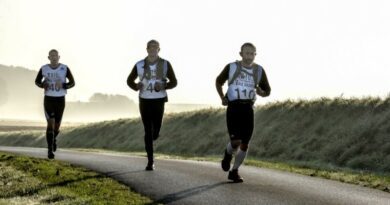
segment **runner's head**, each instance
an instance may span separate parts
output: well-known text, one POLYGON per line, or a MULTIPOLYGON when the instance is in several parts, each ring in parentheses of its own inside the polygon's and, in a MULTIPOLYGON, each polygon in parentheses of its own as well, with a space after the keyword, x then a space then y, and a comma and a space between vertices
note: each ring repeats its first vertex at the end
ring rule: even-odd
POLYGON ((54 66, 57 66, 59 62, 60 57, 57 50, 55 49, 53 49, 49 51, 49 54, 48 59, 50 60, 50 64, 54 66))
POLYGON ((245 43, 241 46, 240 56, 242 57, 243 64, 244 63, 246 65, 251 65, 254 61, 256 54, 256 47, 251 43, 247 43, 249 42, 245 43))
POLYGON ((158 41, 154 40, 150 40, 147 44, 147 49, 148 57, 155 58, 157 57, 160 50, 160 46, 158 41))

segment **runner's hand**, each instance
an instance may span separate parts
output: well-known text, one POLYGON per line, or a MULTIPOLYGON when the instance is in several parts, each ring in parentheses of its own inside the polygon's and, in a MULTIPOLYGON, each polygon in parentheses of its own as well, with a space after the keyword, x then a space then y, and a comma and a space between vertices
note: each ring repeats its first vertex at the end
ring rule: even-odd
POLYGON ((223 97, 222 100, 222 104, 223 106, 227 106, 228 105, 228 101, 227 97, 223 97))
POLYGON ((162 89, 162 84, 159 82, 155 82, 154 86, 154 90, 157 92, 161 91, 162 89))
POLYGON ((57 91, 58 88, 58 90, 63 88, 63 83, 60 81, 56 81, 55 87, 57 91))
POLYGON ((259 96, 263 97, 266 97, 267 96, 265 91, 263 90, 259 87, 256 88, 256 92, 259 96))
POLYGON ((46 91, 49 87, 49 83, 48 83, 44 81, 43 84, 43 89, 46 91))
POLYGON ((139 90, 143 89, 143 83, 141 82, 140 81, 137 85, 137 90, 139 90))

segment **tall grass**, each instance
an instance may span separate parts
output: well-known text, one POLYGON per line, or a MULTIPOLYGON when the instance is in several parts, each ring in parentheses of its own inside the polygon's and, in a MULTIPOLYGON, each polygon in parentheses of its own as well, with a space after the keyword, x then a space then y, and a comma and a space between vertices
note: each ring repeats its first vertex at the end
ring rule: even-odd
MULTIPOLYGON (((341 97, 332 99, 326 98, 311 100, 290 100, 272 103, 255 108, 255 130, 250 144, 249 153, 250 158, 300 163, 309 166, 318 166, 339 167, 389 173, 390 169, 390 97, 384 99, 369 97, 361 99, 355 98, 346 99, 341 97)), ((161 153, 191 156, 221 155, 228 139, 225 116, 225 109, 206 109, 199 111, 165 115, 160 137, 156 143, 156 150, 161 153)), ((138 119, 121 119, 119 120, 89 124, 64 131, 59 138, 60 147, 85 148, 101 148, 122 151, 144 151, 142 122, 138 119)), ((0 137, 0 144, 17 145, 41 145, 41 138, 23 137, 24 140, 13 140, 12 134, 0 137)))
POLYGON ((258 147, 258 152, 252 153, 256 156, 284 160, 309 161, 313 162, 317 161, 337 166, 358 169, 390 172, 390 98, 382 100, 378 98, 352 99, 344 99, 340 98, 332 99, 323 98, 315 101, 309 101, 287 102, 268 105, 264 108, 260 108, 256 114, 258 121, 256 135, 261 137, 253 140, 252 147, 258 147))

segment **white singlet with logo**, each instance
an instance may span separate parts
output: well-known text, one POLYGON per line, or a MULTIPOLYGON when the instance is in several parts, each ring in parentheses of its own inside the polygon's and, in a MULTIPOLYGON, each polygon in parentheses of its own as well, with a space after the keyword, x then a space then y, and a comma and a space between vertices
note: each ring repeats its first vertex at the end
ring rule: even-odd
MULTIPOLYGON (((166 82, 164 82, 160 79, 156 79, 157 63, 150 65, 149 66, 151 71, 150 75, 151 76, 147 75, 144 76, 144 60, 140 60, 137 64, 136 63, 138 76, 140 80, 143 84, 143 88, 141 89, 139 93, 139 97, 146 99, 154 99, 163 98, 167 96, 167 93, 164 87, 166 82), (162 83, 162 89, 158 92, 155 91, 155 83, 157 82, 162 83)), ((164 79, 166 75, 167 72, 165 67, 164 69, 164 79)))
MULTIPOLYGON (((253 70, 252 68, 248 68, 242 67, 241 72, 235 80, 231 83, 230 84, 227 91, 227 96, 229 101, 240 100, 249 100, 256 101, 256 91, 255 87, 258 82, 254 82, 253 70)), ((237 63, 232 63, 230 64, 229 73, 229 81, 230 83, 236 70, 237 68, 237 63)), ((261 75, 259 75, 260 79, 261 75)))
POLYGON ((67 92, 63 87, 64 83, 66 83, 66 79, 67 71, 68 67, 67 66, 63 64, 59 64, 59 65, 56 69, 51 68, 48 64, 41 67, 43 78, 44 76, 44 82, 48 83, 48 87, 45 91, 45 96, 60 97, 65 96, 67 92))

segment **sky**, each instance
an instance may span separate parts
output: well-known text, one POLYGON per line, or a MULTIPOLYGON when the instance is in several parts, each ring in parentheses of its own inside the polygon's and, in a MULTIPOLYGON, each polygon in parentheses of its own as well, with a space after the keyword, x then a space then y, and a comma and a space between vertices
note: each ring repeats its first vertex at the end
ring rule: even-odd
POLYGON ((244 42, 251 42, 257 46, 256 62, 264 67, 272 89, 271 97, 258 99, 258 104, 289 99, 310 99, 324 97, 355 97, 376 96, 385 97, 389 95, 390 57, 390 2, 385 0, 275 0, 271 1, 257 0, 147 0, 139 1, 119 0, 0 0, 0 64, 26 67, 38 71, 41 66, 48 63, 48 51, 54 48, 58 50, 61 57, 60 62, 69 66, 76 80, 76 87, 68 92, 67 100, 78 101, 86 101, 94 93, 121 94, 137 101, 138 94, 127 87, 126 79, 135 63, 146 56, 146 42, 152 39, 159 40, 161 49, 160 56, 170 61, 178 78, 178 86, 168 92, 170 103, 183 103, 221 104, 215 88, 215 78, 228 63, 241 59, 239 55, 240 47, 244 42))

